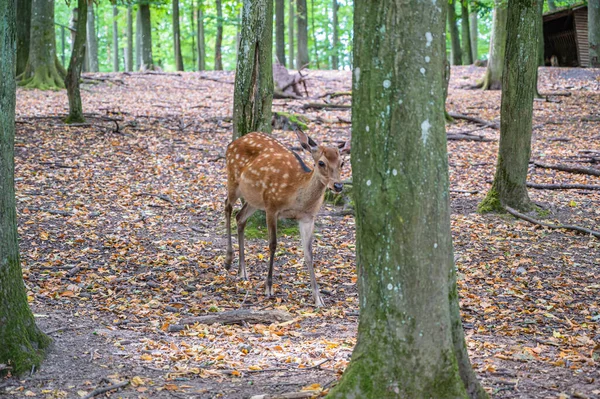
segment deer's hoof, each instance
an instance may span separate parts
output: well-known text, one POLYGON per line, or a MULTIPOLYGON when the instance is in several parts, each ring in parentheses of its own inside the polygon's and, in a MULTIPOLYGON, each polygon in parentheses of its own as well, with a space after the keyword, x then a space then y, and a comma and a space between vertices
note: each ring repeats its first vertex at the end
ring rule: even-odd
POLYGON ((273 289, 271 285, 271 287, 267 286, 266 288, 265 286, 265 296, 270 297, 271 297, 275 294, 273 294, 273 289))
POLYGON ((324 302, 320 296, 317 296, 315 299, 315 306, 320 308, 321 307, 325 307, 325 306, 324 302))
POLYGON ((227 253, 224 262, 224 267, 227 271, 228 270, 230 269, 232 264, 233 254, 231 253, 227 253))

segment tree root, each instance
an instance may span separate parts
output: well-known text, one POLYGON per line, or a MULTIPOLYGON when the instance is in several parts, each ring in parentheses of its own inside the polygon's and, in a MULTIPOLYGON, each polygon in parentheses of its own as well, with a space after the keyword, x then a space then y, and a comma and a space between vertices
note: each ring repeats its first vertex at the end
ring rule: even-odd
POLYGON ((578 226, 572 225, 568 225, 554 224, 543 222, 533 218, 521 213, 510 207, 504 205, 504 208, 507 212, 516 217, 537 225, 553 229, 559 229, 575 231, 581 233, 588 235, 591 235, 599 239, 600 239, 600 232, 592 230, 578 226))

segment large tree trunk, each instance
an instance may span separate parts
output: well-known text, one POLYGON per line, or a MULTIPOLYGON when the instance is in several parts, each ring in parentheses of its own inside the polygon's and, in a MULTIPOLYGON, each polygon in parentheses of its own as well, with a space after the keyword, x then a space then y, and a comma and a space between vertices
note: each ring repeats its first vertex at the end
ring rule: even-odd
POLYGON ((141 34, 141 69, 150 70, 154 70, 154 64, 152 50, 152 36, 151 17, 151 13, 149 4, 139 4, 140 12, 141 34))
POLYGON ((115 5, 113 5, 113 58, 113 71, 118 73, 119 69, 119 41, 118 20, 117 22, 118 14, 118 7, 115 5))
POLYGON ((332 27, 333 31, 332 40, 332 49, 331 62, 333 71, 339 69, 339 58, 338 54, 339 40, 339 29, 338 14, 339 4, 337 0, 333 0, 332 13, 332 27))
POLYGON ((282 65, 286 66, 285 45, 285 0, 275 0, 276 14, 276 55, 278 60, 282 65))
POLYGON ((135 46, 135 52, 136 60, 135 69, 140 70, 142 66, 142 33, 141 8, 138 4, 138 8, 136 14, 136 26, 135 35, 136 39, 135 46))
POLYGON ((533 99, 535 93, 538 61, 537 57, 539 34, 538 29, 541 22, 538 9, 540 0, 510 0, 507 19, 507 44, 502 85, 501 116, 501 129, 497 165, 493 184, 486 197, 479 206, 480 212, 501 211, 505 205, 524 212, 532 209, 526 186, 526 182, 531 150, 533 99), (523 54, 530 54, 525 58, 523 54))
POLYGON ((471 44, 471 38, 469 20, 469 11, 468 0, 460 0, 461 6, 461 29, 462 49, 463 65, 470 65, 474 62, 472 53, 471 44))
POLYGON ((222 0, 216 0, 217 18, 217 30, 215 44, 215 70, 223 70, 222 59, 222 50, 223 28, 222 0))
POLYGON ((76 30, 67 76, 65 80, 69 103, 69 114, 65 122, 68 123, 83 123, 84 121, 80 91, 80 84, 79 84, 85 52, 87 15, 87 0, 78 0, 77 15, 77 19, 75 29, 76 30))
MULTIPOLYGON (((15 85, 16 55, 16 18, 15 1, 2 1, 0 5, 0 64, 0 343, 0 364, 8 365, 12 374, 17 375, 29 372, 40 364, 44 356, 44 349, 50 344, 50 339, 37 328, 33 315, 29 308, 20 264, 17 231, 14 183, 14 146, 16 89, 15 85)), ((0 377, 9 370, 0 370, 0 377)))
POLYGON ((495 0, 495 6, 493 16, 493 21, 492 34, 490 42, 487 68, 483 80, 478 85, 484 90, 500 90, 502 87, 502 81, 507 35, 507 8, 506 1, 502 0, 495 0))
POLYGON ((54 24, 54 0, 33 0, 32 5, 31 33, 30 38, 30 49, 27 64, 24 71, 19 77, 20 81, 19 84, 28 88, 49 89, 64 88, 64 70, 61 66, 56 56, 56 46, 54 24))
POLYGON ((289 0, 288 5, 289 16, 288 25, 288 32, 289 41, 288 39, 289 53, 289 68, 294 68, 295 58, 294 44, 295 42, 294 28, 295 22, 295 9, 294 0, 289 0))
POLYGON ((244 0, 243 5, 240 50, 238 54, 234 92, 233 129, 233 140, 253 131, 271 132, 271 110, 273 94, 272 44, 273 28, 273 0, 244 0))
POLYGON ((132 6, 127 6, 127 45, 125 61, 125 70, 129 72, 133 70, 133 52, 134 54, 133 47, 133 13, 132 6))
POLYGON ((456 0, 452 0, 449 4, 448 11, 448 23, 451 40, 451 57, 452 65, 462 65, 462 52, 460 42, 460 38, 456 18, 456 0))
POLYGON ((197 39, 198 63, 197 67, 199 71, 204 71, 206 68, 206 59, 205 36, 204 28, 203 7, 203 0, 199 0, 197 15, 197 39))
POLYGON ((29 55, 30 37, 31 18, 32 0, 19 0, 17 3, 17 26, 16 24, 17 32, 17 63, 16 72, 19 76, 25 69, 29 55))
POLYGON ((296 0, 297 10, 297 53, 296 68, 300 69, 309 64, 308 39, 308 13, 306 0, 296 0))
POLYGON ((600 67, 600 0, 588 0, 588 34, 590 58, 590 67, 596 68, 600 67))
POLYGON ((173 0, 173 35, 174 45, 175 61, 176 71, 184 71, 184 66, 183 59, 181 51, 180 24, 179 17, 179 0, 173 0))
POLYGON ((455 316, 458 306, 450 226, 449 185, 443 98, 445 6, 438 2, 382 0, 378 1, 356 0, 355 4, 354 39, 352 166, 355 187, 357 260, 360 313, 357 342, 351 361, 340 382, 330 393, 331 398, 483 398, 487 396, 474 377, 467 357, 460 319, 455 316))
POLYGON ((86 48, 88 55, 88 71, 93 72, 99 72, 98 49, 98 45, 96 32, 95 25, 95 19, 94 4, 90 2, 88 9, 87 24, 87 48, 86 48))
POLYGON ((472 56, 474 62, 478 60, 478 14, 477 10, 476 5, 472 4, 471 13, 470 11, 469 17, 470 33, 470 37, 472 56))

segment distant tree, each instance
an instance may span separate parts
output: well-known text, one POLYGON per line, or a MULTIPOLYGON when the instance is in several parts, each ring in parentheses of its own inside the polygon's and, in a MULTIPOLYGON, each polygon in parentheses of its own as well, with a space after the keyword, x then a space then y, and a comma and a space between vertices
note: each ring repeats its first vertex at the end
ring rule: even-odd
POLYGON ((139 4, 140 12, 141 38, 141 68, 148 70, 154 70, 154 63, 152 49, 152 36, 151 13, 149 2, 145 2, 139 4))
POLYGON ((32 0, 19 0, 17 3, 17 25, 16 23, 17 31, 17 64, 16 73, 19 75, 24 72, 27 62, 29 54, 30 37, 31 17, 32 0))
POLYGON ((296 0, 297 12, 297 55, 296 68, 299 69, 309 64, 308 39, 308 13, 306 0, 296 0))
POLYGON ((64 79, 66 72, 56 57, 56 45, 54 25, 54 0, 32 0, 32 10, 30 44, 28 60, 24 71, 19 77, 19 84, 28 88, 49 89, 64 88, 64 79))
POLYGON ((177 71, 184 71, 184 66, 183 59, 181 51, 180 23, 179 18, 179 0, 172 0, 173 12, 173 41, 174 41, 173 45, 175 56, 175 63, 177 71))
POLYGON ((125 62, 125 70, 129 72, 133 70, 133 52, 134 54, 133 47, 133 18, 132 14, 133 14, 132 6, 130 4, 127 8, 127 44, 125 62))
POLYGON ((311 28, 313 39, 314 61, 315 65, 317 69, 321 69, 319 60, 319 56, 318 43, 315 25, 315 9, 314 11, 315 0, 311 0, 311 12, 312 30, 311 28))
POLYGON ((450 224, 448 167, 443 107, 444 38, 446 5, 430 1, 356 0, 354 8, 355 22, 352 121, 352 163, 356 220, 356 257, 360 311, 357 342, 351 360, 338 385, 330 391, 330 398, 463 398, 480 399, 488 396, 477 380, 469 362, 460 316, 450 224))
POLYGON ((469 7, 468 0, 460 0, 461 8, 461 22, 462 56, 462 60, 464 65, 471 65, 474 61, 471 46, 471 39, 469 19, 469 7))
MULTIPOLYGON (((16 83, 15 79, 16 61, 16 1, 0 1, 0 166, 0 239, 0 363, 8 365, 9 369, 0 370, 0 377, 8 371, 16 376, 30 371, 41 363, 50 339, 39 330, 29 307, 20 263, 17 232, 14 180, 14 154, 16 83)), ((39 21, 34 21, 33 25, 38 33, 44 32, 38 30, 39 21)), ((47 12, 46 8, 34 8, 34 12, 43 10, 47 12)))
POLYGON ((217 28, 215 44, 215 70, 223 70, 222 55, 222 51, 223 29, 223 24, 222 1, 220 0, 216 0, 217 18, 217 28))
POLYGON ((138 7, 136 14, 136 21, 135 40, 136 38, 135 45, 135 61, 136 59, 135 68, 136 70, 140 70, 142 66, 142 30, 141 11, 141 7, 138 7))
POLYGON ((272 51, 273 43, 273 0, 243 0, 240 47, 237 62, 234 92, 233 127, 233 139, 254 131, 271 132, 271 112, 273 93, 272 51))
POLYGON ((294 69, 295 57, 294 45, 295 43, 294 26, 296 21, 295 20, 295 7, 294 0, 289 0, 288 5, 288 12, 289 16, 288 27, 288 35, 289 41, 288 39, 289 53, 289 67, 294 69))
POLYGON ((451 59, 452 65, 462 65, 462 53, 459 33, 457 25, 456 8, 456 1, 460 0, 450 0, 448 8, 448 23, 451 40, 451 59))
POLYGON ((118 73, 119 69, 119 39, 118 20, 117 22, 118 14, 118 7, 114 4, 112 8, 113 10, 113 33, 112 31, 113 46, 112 51, 113 49, 113 71, 118 73))
POLYGON ((469 16, 470 34, 471 48, 472 54, 472 58, 474 62, 478 60, 478 12, 476 4, 472 2, 469 16))
POLYGON ((285 66, 286 65, 285 42, 285 0, 275 0, 276 16, 276 52, 277 58, 280 63, 285 66))
POLYGON ((339 67, 338 46, 339 48, 339 25, 338 16, 339 4, 337 0, 332 0, 333 4, 332 5, 332 28, 333 32, 332 37, 332 45, 331 52, 332 50, 331 61, 332 69, 337 70, 339 67))
POLYGON ((495 4, 493 16, 493 23, 489 49, 488 62, 484 78, 477 84, 484 90, 497 90, 501 89, 503 80, 503 72, 505 56, 507 35, 507 29, 506 25, 507 17, 507 0, 495 0, 495 4))
POLYGON ((197 13, 197 39, 198 63, 197 67, 200 72, 206 69, 206 58, 205 35, 204 27, 203 4, 203 0, 199 0, 198 8, 197 13))
POLYGON ((83 115, 82 102, 80 94, 80 80, 85 53, 87 14, 88 0, 78 0, 77 11, 77 19, 75 29, 75 34, 69 66, 65 80, 69 103, 69 114, 65 122, 68 123, 81 123, 85 121, 83 115))
POLYGON ((88 72, 99 72, 98 48, 98 44, 96 30, 95 13, 94 9, 95 9, 93 1, 88 6, 87 27, 87 46, 86 51, 88 55, 87 59, 89 64, 87 67, 88 72))
POLYGON ((506 205, 522 211, 530 211, 533 207, 527 192, 526 183, 531 151, 533 101, 536 85, 538 58, 539 25, 541 21, 538 8, 542 0, 510 0, 507 16, 507 42, 502 85, 501 114, 501 130, 496 171, 492 185, 485 198, 479 206, 479 212, 501 211, 506 205))
MULTIPOLYGON (((556 9, 555 1, 553 0, 548 0, 548 7, 550 11, 552 11, 556 9)), ((589 0, 588 1, 589 3, 589 0)))
POLYGON ((600 68, 600 0, 588 0, 588 34, 590 57, 590 66, 596 68, 600 68))

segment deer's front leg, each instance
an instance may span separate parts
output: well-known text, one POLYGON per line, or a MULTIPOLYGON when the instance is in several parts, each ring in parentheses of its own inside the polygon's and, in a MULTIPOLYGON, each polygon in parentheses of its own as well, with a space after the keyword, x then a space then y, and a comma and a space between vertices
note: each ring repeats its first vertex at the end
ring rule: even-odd
POLYGON ((314 224, 314 219, 299 221, 299 226, 303 249, 306 266, 310 274, 312 291, 315 302, 315 306, 320 307, 325 307, 324 303, 320 295, 318 285, 317 283, 313 266, 312 247, 314 224))
POLYGON ((226 270, 230 269, 233 257, 233 252, 231 234, 231 221, 232 209, 233 209, 231 201, 230 202, 229 197, 226 201, 225 206, 226 229, 227 239, 227 246, 226 255, 224 263, 224 266, 226 270))
POLYGON ((277 214, 273 212, 266 211, 266 219, 269 237, 269 248, 270 252, 268 273, 265 285, 265 294, 268 298, 273 295, 272 281, 274 257, 276 249, 277 243, 277 214))
POLYGON ((246 225, 247 220, 257 209, 251 206, 246 202, 236 217, 237 227, 238 232, 239 254, 239 258, 238 277, 244 280, 248 280, 245 264, 244 237, 244 233, 246 225))

